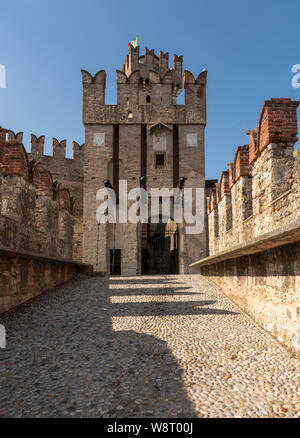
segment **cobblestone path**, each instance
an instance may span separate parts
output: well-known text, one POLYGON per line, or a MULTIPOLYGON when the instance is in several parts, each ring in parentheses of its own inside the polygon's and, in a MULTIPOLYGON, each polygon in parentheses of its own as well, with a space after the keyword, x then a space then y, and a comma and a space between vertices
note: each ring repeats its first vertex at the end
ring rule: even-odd
POLYGON ((223 417, 287 417, 300 416, 299 385, 299 362, 288 354, 285 349, 244 315, 224 296, 200 276, 153 276, 132 278, 116 277, 79 280, 47 293, 40 297, 0 318, 0 323, 5 325, 7 333, 7 350, 0 350, 0 417, 223 417))

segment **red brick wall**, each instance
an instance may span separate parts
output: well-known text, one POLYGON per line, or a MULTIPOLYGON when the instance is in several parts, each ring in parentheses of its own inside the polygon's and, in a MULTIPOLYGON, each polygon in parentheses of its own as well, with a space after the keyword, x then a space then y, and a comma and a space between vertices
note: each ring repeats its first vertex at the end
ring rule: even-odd
POLYGON ((263 151, 268 144, 274 143, 297 142, 297 107, 299 103, 298 101, 291 101, 291 99, 282 99, 272 99, 269 101, 265 101, 261 114, 259 124, 259 150, 263 151))
POLYGON ((235 158, 234 163, 235 180, 236 180, 241 176, 248 175, 249 173, 249 145, 245 145, 241 147, 238 147, 235 158))
POLYGON ((6 130, 0 128, 0 163, 3 163, 4 158, 4 154, 6 138, 6 130))
POLYGON ((44 194, 44 195, 49 196, 52 200, 53 198, 53 183, 52 176, 50 172, 44 169, 43 169, 38 165, 36 165, 34 169, 34 173, 33 177, 34 183, 38 190, 44 194))
POLYGON ((24 146, 19 143, 6 143, 4 146, 3 175, 17 175, 22 177, 27 180, 29 180, 29 165, 26 152, 24 146))

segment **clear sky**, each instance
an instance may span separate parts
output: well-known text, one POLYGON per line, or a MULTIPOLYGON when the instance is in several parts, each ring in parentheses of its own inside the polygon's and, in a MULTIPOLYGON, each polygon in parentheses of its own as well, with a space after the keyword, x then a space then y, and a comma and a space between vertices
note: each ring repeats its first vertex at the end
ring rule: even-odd
MULTIPOLYGON (((127 2, 119 0, 102 1, 96 0, 0 0, 0 64, 5 65, 7 77, 7 89, 0 88, 0 125, 16 132, 25 131, 24 142, 28 150, 30 133, 46 136, 46 153, 51 154, 51 138, 68 139, 68 155, 70 155, 72 140, 84 143, 84 131, 81 119, 82 104, 81 69, 85 69, 93 74, 104 68, 107 73, 106 103, 116 103, 116 69, 121 69, 128 50, 127 43, 139 34, 141 51, 145 48, 168 51, 172 62, 173 54, 183 55, 185 68, 197 75, 205 67, 208 71, 208 123, 206 133, 206 178, 219 177, 222 170, 226 169, 228 161, 233 160, 236 147, 248 143, 246 131, 256 126, 263 101, 272 97, 289 97, 300 101, 300 88, 295 89, 291 87, 292 65, 300 63, 300 0, 184 0, 143 0, 127 2)), ((184 103, 182 95, 177 103, 184 103)))

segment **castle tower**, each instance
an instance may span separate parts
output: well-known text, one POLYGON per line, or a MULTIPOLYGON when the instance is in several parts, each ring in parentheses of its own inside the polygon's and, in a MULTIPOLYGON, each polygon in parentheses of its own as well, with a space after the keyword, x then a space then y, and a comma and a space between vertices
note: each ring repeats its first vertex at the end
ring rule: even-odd
MULTIPOLYGON (((183 58, 174 55, 172 68, 169 68, 169 54, 161 52, 158 57, 153 50, 146 49, 144 55, 140 56, 139 47, 131 47, 121 70, 117 70, 117 105, 105 105, 106 72, 102 69, 94 77, 86 71, 82 70, 83 92, 83 121, 85 128, 84 174, 84 206, 83 261, 94 265, 95 270, 121 275, 184 273, 190 272, 189 264, 194 260, 206 256, 206 229, 198 234, 186 234, 186 223, 176 223, 171 213, 172 220, 167 223, 135 224, 131 223, 99 224, 96 218, 96 213, 100 202, 96 200, 97 191, 105 186, 103 180, 108 180, 118 194, 119 180, 127 180, 127 191, 141 186, 146 188, 149 197, 153 188, 164 188, 171 189, 180 185, 180 181, 185 177, 185 188, 205 188, 204 132, 206 124, 206 70, 195 79, 192 73, 185 71, 183 76, 183 58), (185 105, 177 105, 176 101, 183 88, 183 81, 185 90, 185 105)), ((159 222, 162 216, 161 195, 153 195, 159 204, 159 222)), ((201 207, 204 214, 204 195, 201 207)))

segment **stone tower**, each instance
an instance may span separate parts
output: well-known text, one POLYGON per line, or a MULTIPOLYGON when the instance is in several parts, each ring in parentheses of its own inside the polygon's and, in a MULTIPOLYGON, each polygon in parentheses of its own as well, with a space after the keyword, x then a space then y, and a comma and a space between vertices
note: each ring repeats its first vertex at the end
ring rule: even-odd
MULTIPOLYGON (((94 77, 86 71, 82 70, 83 92, 83 121, 85 128, 84 173, 84 206, 83 261, 94 265, 95 270, 113 274, 132 275, 141 274, 186 273, 191 272, 189 264, 196 259, 206 256, 206 228, 199 234, 185 234, 185 223, 176 223, 172 219, 167 223, 136 224, 130 223, 98 224, 96 213, 99 203, 96 199, 97 191, 104 186, 104 181, 108 180, 118 195, 119 180, 126 180, 128 191, 141 185, 146 189, 149 196, 152 188, 176 188, 185 179, 185 188, 205 188, 204 132, 206 124, 206 71, 202 71, 196 79, 189 71, 185 70, 183 79, 183 59, 174 54, 173 66, 169 69, 169 54, 160 52, 159 56, 146 48, 144 56, 140 56, 138 48, 131 47, 121 70, 117 70, 117 105, 105 105, 106 74, 104 70, 99 71, 94 77), (177 105, 176 101, 183 88, 183 81, 185 92, 185 105, 177 105)), ((159 195, 157 201, 161 205, 162 199, 159 195)), ((160 213, 158 221, 162 222, 160 213)))

